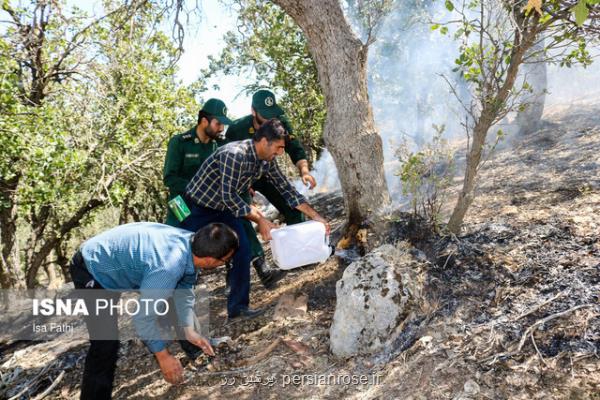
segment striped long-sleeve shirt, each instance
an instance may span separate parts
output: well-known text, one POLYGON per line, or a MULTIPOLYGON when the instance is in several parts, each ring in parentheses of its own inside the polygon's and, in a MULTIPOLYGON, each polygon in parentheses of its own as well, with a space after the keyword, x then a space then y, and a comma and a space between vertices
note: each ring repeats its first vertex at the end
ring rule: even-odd
POLYGON ((302 203, 306 203, 306 199, 294 188, 279 168, 275 160, 267 161, 259 159, 252 139, 227 144, 208 157, 196 173, 186 188, 186 193, 197 205, 218 210, 229 210, 237 217, 243 217, 251 212, 250 206, 242 199, 241 195, 248 191, 253 183, 264 176, 274 185, 290 207, 294 208, 302 203))

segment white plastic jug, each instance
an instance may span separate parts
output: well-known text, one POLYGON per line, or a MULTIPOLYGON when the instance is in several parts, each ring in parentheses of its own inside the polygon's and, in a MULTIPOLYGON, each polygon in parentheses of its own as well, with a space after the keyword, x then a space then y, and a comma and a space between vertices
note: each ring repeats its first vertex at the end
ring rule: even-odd
POLYGON ((274 261, 281 269, 287 270, 310 264, 323 262, 330 256, 331 252, 329 245, 329 239, 326 235, 325 225, 319 222, 313 221, 309 221, 288 226, 270 231, 272 239, 270 242, 274 261))

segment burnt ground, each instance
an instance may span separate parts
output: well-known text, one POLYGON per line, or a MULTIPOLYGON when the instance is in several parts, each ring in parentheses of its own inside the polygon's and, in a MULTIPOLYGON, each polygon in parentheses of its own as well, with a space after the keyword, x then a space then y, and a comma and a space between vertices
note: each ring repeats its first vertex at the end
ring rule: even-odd
MULTIPOLYGON (((432 235, 412 235, 405 215, 399 214, 388 218, 388 241, 408 239, 425 252, 430 260, 424 302, 405 323, 402 335, 379 354, 337 359, 328 350, 328 334, 335 307, 335 284, 354 255, 346 250, 322 264, 290 271, 275 291, 265 291, 253 275, 252 306, 268 308, 268 312, 258 320, 226 324, 223 274, 206 275, 203 280, 211 294, 211 335, 216 336, 231 335, 232 345, 220 347, 216 360, 199 359, 189 363, 176 344, 170 347, 186 364, 187 383, 171 387, 161 377, 158 366, 139 341, 123 342, 115 383, 114 398, 147 399, 237 398, 241 399, 318 398, 481 399, 600 399, 600 108, 582 104, 572 109, 556 107, 547 111, 543 130, 498 150, 482 169, 479 194, 468 214, 463 234, 459 237, 439 237, 432 235), (295 312, 275 311, 276 304, 285 294, 298 299, 295 312), (346 377, 338 382, 317 381, 335 376, 346 377), (350 381, 352 377, 368 379, 368 385, 350 381), (304 380, 295 386, 291 379, 304 380)), ((77 398, 86 343, 21 343, 3 351, 0 370, 9 389, 3 396, 35 397, 59 379, 46 398, 77 398)), ((316 197, 316 207, 340 227, 342 202, 338 194, 316 197)))

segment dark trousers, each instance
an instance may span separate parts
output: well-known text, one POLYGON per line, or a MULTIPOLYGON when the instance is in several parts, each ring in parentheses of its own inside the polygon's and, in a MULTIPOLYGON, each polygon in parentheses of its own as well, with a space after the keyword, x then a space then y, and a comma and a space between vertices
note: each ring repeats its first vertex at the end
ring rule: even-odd
POLYGON ((286 224, 291 225, 305 221, 303 213, 296 209, 289 206, 279 191, 264 177, 253 183, 252 187, 266 197, 269 202, 284 216, 286 224))
POLYGON ((119 345, 118 334, 118 316, 109 314, 108 310, 100 315, 96 315, 95 309, 96 299, 103 298, 113 302, 119 299, 120 294, 106 290, 99 285, 88 271, 80 252, 78 251, 71 260, 69 268, 76 289, 84 289, 87 293, 83 296, 91 316, 84 317, 90 339, 90 346, 85 360, 80 399, 111 399, 114 375, 118 354, 119 345))
POLYGON ((229 211, 221 211, 205 207, 196 206, 193 201, 186 197, 186 203, 192 213, 180 224, 181 228, 195 232, 202 227, 214 222, 221 222, 231 227, 238 234, 240 245, 233 258, 233 265, 230 271, 229 276, 230 292, 228 297, 227 310, 230 317, 237 316, 242 309, 247 308, 249 304, 250 282, 250 270, 251 252, 248 237, 241 218, 237 218, 229 211))

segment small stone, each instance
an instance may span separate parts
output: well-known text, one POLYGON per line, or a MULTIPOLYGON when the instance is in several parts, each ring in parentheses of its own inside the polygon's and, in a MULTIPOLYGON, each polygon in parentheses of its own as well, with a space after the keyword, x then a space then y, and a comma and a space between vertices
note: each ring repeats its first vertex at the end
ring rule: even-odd
POLYGON ((465 394, 470 395, 475 395, 479 393, 480 391, 480 387, 474 380, 470 379, 465 382, 465 383, 463 387, 463 390, 465 394))
POLYGON ((432 340, 433 340, 432 336, 424 336, 420 338, 419 341, 424 348, 429 349, 432 347, 432 340))

